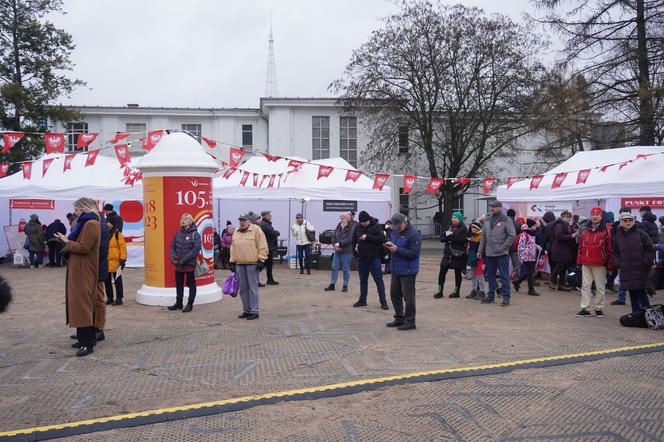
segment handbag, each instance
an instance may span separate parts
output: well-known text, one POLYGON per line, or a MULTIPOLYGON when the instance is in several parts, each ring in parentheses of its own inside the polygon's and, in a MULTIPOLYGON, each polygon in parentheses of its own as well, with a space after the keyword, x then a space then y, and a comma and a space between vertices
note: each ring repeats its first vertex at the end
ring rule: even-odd
POLYGON ((229 276, 224 283, 223 288, 223 293, 232 297, 236 297, 239 291, 239 278, 237 273, 233 272, 229 276))
POLYGON ((23 247, 25 250, 29 250, 30 246, 30 242, 28 237, 26 237, 23 247))
POLYGON ((209 267, 206 260, 205 259, 199 260, 197 258, 194 273, 196 278, 197 277, 203 277, 207 275, 209 271, 209 267))
POLYGON ((316 236, 315 231, 311 231, 306 229, 306 225, 305 227, 305 233, 308 241, 313 242, 311 243, 315 242, 316 238, 316 236))
POLYGON ((457 258, 462 256, 466 253, 465 250, 461 250, 453 248, 450 248, 450 252, 453 257, 457 258))

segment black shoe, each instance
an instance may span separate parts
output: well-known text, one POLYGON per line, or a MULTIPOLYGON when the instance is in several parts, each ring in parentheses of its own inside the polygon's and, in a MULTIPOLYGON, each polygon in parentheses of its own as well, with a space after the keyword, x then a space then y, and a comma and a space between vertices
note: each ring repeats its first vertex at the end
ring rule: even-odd
POLYGON ((396 328, 399 330, 407 330, 416 329, 416 327, 414 323, 404 323, 396 328))
POLYGON ((324 291, 333 291, 335 290, 335 286, 334 284, 330 284, 329 286, 324 289, 324 291))
POLYGON ((588 317, 592 316, 590 312, 584 309, 583 309, 577 313, 576 316, 579 317, 588 317))
POLYGON ((244 319, 251 315, 251 313, 245 312, 242 313, 242 314, 237 317, 240 319, 244 319))
POLYGON ((343 286, 341 292, 348 292, 348 288, 347 286, 343 286))
POLYGON ((433 296, 433 298, 438 299, 440 299, 444 297, 443 293, 440 291, 438 292, 436 292, 433 296))
POLYGON ((273 280, 271 281, 267 281, 267 283, 265 284, 270 285, 279 285, 279 282, 273 280))
POLYGON ((182 312, 184 313, 191 312, 193 308, 192 304, 188 304, 183 308, 182 312))
POLYGON ((513 282, 513 286, 516 292, 519 292, 520 288, 520 284, 514 281, 513 282))
POLYGON ((540 296, 540 295, 537 291, 533 290, 531 291, 529 291, 528 294, 530 296, 540 296))
POLYGON ((119 299, 116 299, 114 303, 112 305, 114 306, 118 306, 123 305, 123 302, 121 298, 117 298, 119 299))
POLYGON ((455 292, 451 293, 448 297, 452 299, 453 298, 459 298, 460 296, 459 290, 458 288, 455 292))
POLYGON ((596 317, 600 318, 604 318, 604 315, 602 310, 595 310, 595 313, 596 317))
POLYGON ((386 323, 386 326, 389 327, 398 327, 404 324, 404 320, 401 318, 395 318, 393 321, 386 323))
POLYGON ((261 287, 266 287, 266 285, 262 283, 259 282, 258 286, 261 287))
POLYGON ((483 304, 489 304, 494 303, 494 300, 486 299, 487 298, 481 300, 482 305, 483 304))
POLYGON ((304 274, 304 270, 302 269, 300 269, 300 273, 301 275, 304 274))
POLYGON ((107 299, 106 301, 106 305, 110 305, 113 304, 114 300, 112 299, 107 299))
POLYGON ((307 275, 311 275, 311 271, 309 270, 306 271, 307 275))
POLYGON ((77 341, 70 346, 73 348, 81 348, 81 344, 77 341))
POLYGON ((354 306, 352 307, 360 307, 367 306, 367 304, 366 302, 358 301, 352 305, 354 306))
POLYGON ((259 315, 260 314, 254 313, 246 317, 247 320, 252 320, 259 319, 259 315))
POLYGON ((174 311, 175 310, 181 309, 183 308, 182 304, 177 304, 177 303, 173 305, 168 307, 168 310, 174 311))
POLYGON ((381 309, 385 310, 389 310, 389 307, 387 303, 383 303, 382 305, 381 303, 381 309))
POLYGON ((76 356, 80 357, 85 356, 89 354, 93 353, 93 347, 85 346, 81 346, 83 347, 80 347, 76 354, 76 356))
POLYGON ((71 337, 69 338, 77 340, 78 339, 76 334, 73 334, 69 336, 71 337))
POLYGON ((477 290, 473 289, 474 290, 471 290, 470 294, 466 296, 466 299, 477 299, 477 290))
POLYGON ((105 336, 103 331, 97 331, 95 335, 96 339, 97 342, 105 340, 105 336))
POLYGON ((626 305, 625 301, 619 301, 615 300, 610 303, 612 305, 626 305))

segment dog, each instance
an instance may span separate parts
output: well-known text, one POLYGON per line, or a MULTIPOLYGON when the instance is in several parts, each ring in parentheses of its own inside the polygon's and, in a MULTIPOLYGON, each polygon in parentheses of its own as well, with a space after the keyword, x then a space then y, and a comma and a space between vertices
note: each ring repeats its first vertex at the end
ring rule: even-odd
POLYGON ((6 311, 12 299, 11 288, 5 279, 0 276, 0 314, 6 311))

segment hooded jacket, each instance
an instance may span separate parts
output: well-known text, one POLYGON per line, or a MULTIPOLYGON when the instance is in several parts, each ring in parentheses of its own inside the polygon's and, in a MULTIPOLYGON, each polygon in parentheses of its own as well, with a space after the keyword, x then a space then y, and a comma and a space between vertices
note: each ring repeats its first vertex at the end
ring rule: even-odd
POLYGON ((620 275, 620 288, 627 290, 645 290, 647 285, 648 275, 653 264, 655 253, 652 242, 647 234, 641 229, 636 226, 634 226, 626 231, 620 227, 614 238, 613 247, 613 261, 615 265, 619 267, 620 275))
POLYGON ((655 222, 658 218, 651 212, 646 212, 642 218, 641 222, 639 226, 641 229, 647 233, 653 243, 656 244, 659 242, 659 232, 657 226, 655 222))

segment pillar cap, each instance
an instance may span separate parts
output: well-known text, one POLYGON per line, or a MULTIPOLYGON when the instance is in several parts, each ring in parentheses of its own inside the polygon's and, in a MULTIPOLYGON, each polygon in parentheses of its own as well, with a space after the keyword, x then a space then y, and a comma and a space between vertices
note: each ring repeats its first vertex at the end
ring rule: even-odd
POLYGON ((191 136, 182 132, 174 132, 169 134, 164 134, 158 144, 147 154, 138 160, 136 167, 144 173, 175 172, 213 173, 220 167, 197 141, 191 136))

